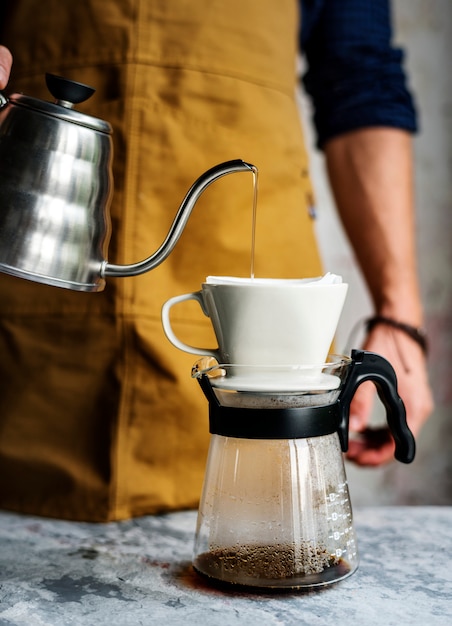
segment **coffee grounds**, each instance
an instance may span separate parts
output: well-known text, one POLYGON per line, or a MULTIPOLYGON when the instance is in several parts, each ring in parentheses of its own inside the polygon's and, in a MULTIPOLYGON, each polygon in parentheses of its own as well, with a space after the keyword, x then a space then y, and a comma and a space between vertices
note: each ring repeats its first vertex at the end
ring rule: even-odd
POLYGON ((287 545, 257 546, 249 545, 240 547, 236 549, 218 549, 199 555, 195 561, 194 566, 197 571, 210 577, 242 585, 260 585, 264 586, 274 581, 275 585, 282 584, 286 581, 295 586, 305 583, 312 584, 319 584, 344 577, 351 570, 347 563, 331 554, 325 549, 307 542, 295 547, 287 545))

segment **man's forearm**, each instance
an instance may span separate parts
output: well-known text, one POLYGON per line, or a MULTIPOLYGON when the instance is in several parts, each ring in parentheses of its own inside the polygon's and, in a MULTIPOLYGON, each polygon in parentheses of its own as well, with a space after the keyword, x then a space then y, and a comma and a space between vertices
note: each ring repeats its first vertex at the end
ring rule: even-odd
MULTIPOLYGON (((416 265, 411 136, 404 131, 388 128, 369 128, 348 133, 329 141, 325 149, 328 169, 337 207, 369 288, 377 313, 414 327, 421 326, 423 319, 416 265)), ((416 436, 433 408, 433 400, 428 378, 425 356, 422 346, 405 332, 378 323, 366 336, 363 347, 386 357, 393 365, 397 375, 399 393, 405 404, 409 426, 416 436)), ((351 436, 348 458, 361 465, 378 465, 393 459, 393 442, 389 439, 381 439, 379 432, 368 428, 375 389, 366 383, 357 390, 350 407, 350 429, 361 434, 356 440, 351 436)))
POLYGON ((422 309, 419 294, 416 264, 413 200, 412 144, 410 135, 404 131, 390 128, 370 128, 351 132, 330 140, 324 149, 332 188, 340 215, 370 291, 377 312, 415 326, 422 325, 422 309))

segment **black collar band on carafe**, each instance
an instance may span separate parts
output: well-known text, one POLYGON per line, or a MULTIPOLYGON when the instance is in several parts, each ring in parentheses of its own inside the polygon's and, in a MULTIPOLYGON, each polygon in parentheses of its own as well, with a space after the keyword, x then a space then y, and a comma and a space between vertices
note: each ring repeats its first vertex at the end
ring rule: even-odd
POLYGON ((202 375, 198 380, 209 402, 209 433, 232 437, 251 439, 293 439, 313 437, 331 434, 337 431, 341 420, 341 416, 338 403, 312 407, 274 408, 251 408, 223 406, 219 402, 206 375, 202 375))
POLYGON ((415 455, 415 440, 407 424, 405 408, 397 390, 397 380, 394 370, 388 361, 376 353, 360 350, 352 350, 350 369, 338 399, 331 404, 318 406, 271 408, 230 407, 221 405, 215 394, 208 376, 204 374, 197 378, 200 385, 209 402, 209 424, 211 433, 225 436, 252 439, 295 439, 321 436, 338 432, 343 452, 347 452, 350 403, 359 385, 370 380, 375 384, 379 396, 385 407, 388 425, 395 442, 395 458, 404 463, 412 462, 415 455))

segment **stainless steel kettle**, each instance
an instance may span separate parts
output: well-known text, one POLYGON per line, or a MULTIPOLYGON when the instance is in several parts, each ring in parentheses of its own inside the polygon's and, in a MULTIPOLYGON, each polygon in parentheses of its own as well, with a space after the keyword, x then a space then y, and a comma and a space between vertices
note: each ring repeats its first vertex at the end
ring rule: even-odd
POLYGON ((74 110, 72 106, 89 98, 94 92, 94 88, 47 73, 46 83, 56 102, 47 102, 21 94, 13 94, 7 98, 0 94, 0 271, 46 284, 82 291, 101 291, 105 285, 105 276, 122 277, 142 274, 154 268, 166 259, 176 244, 199 196, 212 182, 229 173, 257 170, 254 166, 241 160, 232 160, 213 167, 198 178, 186 194, 162 245, 148 258, 130 265, 116 265, 106 261, 111 231, 109 210, 113 191, 112 162, 112 129, 109 123, 74 110))

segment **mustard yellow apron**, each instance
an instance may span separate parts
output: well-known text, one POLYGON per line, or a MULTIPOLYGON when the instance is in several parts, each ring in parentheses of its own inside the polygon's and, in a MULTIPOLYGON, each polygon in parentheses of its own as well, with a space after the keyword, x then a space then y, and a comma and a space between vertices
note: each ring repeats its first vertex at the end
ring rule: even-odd
MULTIPOLYGON (((255 276, 313 276, 321 272, 308 210, 311 192, 306 157, 295 98, 295 62, 298 19, 296 0, 271 1, 233 0, 81 0, 77 2, 46 0, 44 11, 41 0, 14 0, 10 6, 1 41, 15 54, 10 90, 49 99, 43 80, 46 70, 97 87, 96 94, 78 109, 109 121, 114 129, 114 169, 115 191, 112 209, 113 235, 108 259, 115 263, 132 263, 147 257, 162 243, 182 199, 192 182, 211 165, 239 157, 259 167, 255 276)), ((239 173, 221 178, 202 195, 174 252, 159 268, 137 278, 110 279, 103 294, 84 294, 40 285, 0 275, 0 507, 28 513, 72 519, 102 521, 196 506, 200 493, 208 442, 207 402, 189 373, 195 357, 178 351, 165 339, 160 322, 161 305, 169 296, 196 290, 208 274, 249 275, 252 215, 252 175, 239 173)), ((209 323, 194 304, 178 307, 174 326, 180 337, 193 344, 215 346, 209 323)))

